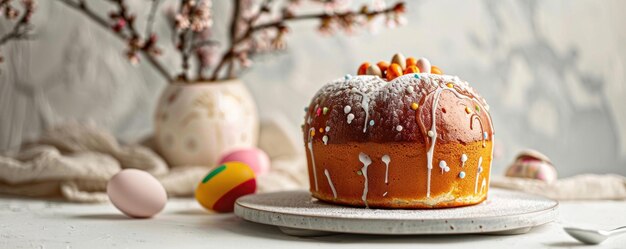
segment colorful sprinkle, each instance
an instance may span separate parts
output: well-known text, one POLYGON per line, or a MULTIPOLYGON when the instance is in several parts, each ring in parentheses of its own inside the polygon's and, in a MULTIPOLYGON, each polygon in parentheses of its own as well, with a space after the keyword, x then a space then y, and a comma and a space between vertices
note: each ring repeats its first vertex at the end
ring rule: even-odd
POLYGON ((326 126, 325 131, 328 132, 330 131, 330 126, 326 126))
POLYGON ((360 169, 359 171, 358 169, 357 174, 358 175, 362 175, 363 174, 360 169))
POLYGON ((446 161, 442 160, 441 160, 439 164, 440 169, 441 167, 442 173, 443 174, 445 172, 449 172, 450 170, 450 169, 447 164, 446 161))
POLYGON ((432 136, 433 138, 435 134, 434 133, 432 130, 429 130, 427 134, 428 136, 432 138, 432 136))
POLYGON ((420 79, 420 78, 419 74, 415 74, 414 77, 414 78, 419 79, 420 79))
POLYGON ((324 132, 324 129, 323 128, 319 128, 319 132, 322 133, 324 132))
POLYGON ((348 74, 346 74, 345 77, 346 80, 348 80, 352 78, 352 75, 348 74))
POLYGON ((320 116, 322 111, 321 108, 317 108, 316 113, 317 116, 320 116))
POLYGON ((468 114, 471 114, 472 112, 470 108, 466 106, 465 108, 465 112, 468 114))
POLYGON ((445 85, 449 88, 453 88, 454 86, 454 84, 452 83, 448 83, 445 85))
POLYGON ((399 126, 396 126, 396 131, 400 132, 401 130, 402 132, 403 128, 401 125, 397 125, 399 126))
POLYGON ((477 104, 475 107, 476 112, 480 112, 480 108, 477 104))
POLYGON ((370 120, 369 123, 370 126, 373 126, 375 124, 374 120, 370 120))
POLYGON ((483 138, 486 139, 488 138, 488 133, 487 132, 483 132, 483 138))
POLYGON ((350 124, 351 124, 351 123, 355 117, 354 114, 350 113, 349 115, 348 113, 347 119, 347 123, 350 124))
POLYGON ((330 110, 326 107, 323 107, 323 113, 325 116, 328 112, 330 110))
POLYGON ((417 110, 419 106, 418 104, 414 102, 414 103, 411 104, 411 109, 413 110, 417 110))
POLYGON ((414 91, 414 87, 412 86, 408 86, 406 90, 407 90, 408 93, 413 93, 414 91))
POLYGON ((346 114, 350 112, 351 110, 351 106, 347 105, 344 107, 344 113, 346 113, 346 114))
POLYGON ((315 136, 315 131, 316 130, 312 129, 310 131, 310 136, 313 137, 315 136))
POLYGON ((466 173, 463 171, 461 171, 459 174, 459 178, 463 179, 464 177, 465 179, 466 173))

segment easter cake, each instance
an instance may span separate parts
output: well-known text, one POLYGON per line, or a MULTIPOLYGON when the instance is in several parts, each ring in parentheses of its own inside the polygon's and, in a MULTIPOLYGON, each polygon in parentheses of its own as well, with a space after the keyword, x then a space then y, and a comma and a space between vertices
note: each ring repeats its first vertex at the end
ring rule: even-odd
POLYGON ((384 62, 373 64, 365 63, 359 67, 357 76, 348 75, 323 86, 316 94, 307 108, 303 128, 305 149, 307 155, 310 189, 313 197, 326 202, 354 206, 382 208, 433 208, 456 207, 480 203, 487 197, 494 142, 494 130, 485 100, 466 82, 455 76, 444 75, 441 70, 426 59, 405 58, 397 53, 390 63, 384 62))

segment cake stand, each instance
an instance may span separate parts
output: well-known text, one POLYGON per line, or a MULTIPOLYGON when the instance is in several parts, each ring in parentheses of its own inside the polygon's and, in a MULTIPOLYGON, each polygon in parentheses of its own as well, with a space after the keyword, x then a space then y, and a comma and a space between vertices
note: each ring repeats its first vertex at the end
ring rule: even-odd
POLYGON ((236 215, 248 221, 277 226, 286 234, 297 236, 318 236, 339 233, 392 235, 460 234, 494 233, 499 234, 519 234, 528 232, 534 227, 554 221, 557 216, 558 202, 539 196, 499 189, 490 189, 488 200, 478 205, 457 208, 418 210, 388 209, 370 209, 341 206, 325 203, 311 197, 310 193, 306 191, 289 191, 250 195, 239 198, 236 202, 234 211, 236 215))

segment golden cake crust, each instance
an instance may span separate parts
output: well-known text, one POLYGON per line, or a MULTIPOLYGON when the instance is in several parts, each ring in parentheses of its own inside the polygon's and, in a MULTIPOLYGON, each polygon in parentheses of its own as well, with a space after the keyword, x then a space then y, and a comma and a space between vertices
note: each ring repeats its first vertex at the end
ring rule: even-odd
POLYGON ((486 102, 468 84, 457 77, 424 73, 403 75, 388 83, 375 76, 356 76, 337 80, 323 87, 311 101, 306 114, 303 129, 312 195, 321 200, 338 204, 384 208, 431 208, 464 206, 479 203, 486 198, 493 151, 493 129, 486 102))

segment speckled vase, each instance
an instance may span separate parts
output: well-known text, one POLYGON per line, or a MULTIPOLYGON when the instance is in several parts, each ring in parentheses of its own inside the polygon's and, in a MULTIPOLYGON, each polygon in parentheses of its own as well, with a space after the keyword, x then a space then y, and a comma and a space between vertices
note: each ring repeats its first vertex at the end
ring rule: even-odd
POLYGON ((259 122, 255 103, 245 85, 238 79, 216 82, 199 82, 189 83, 175 82, 168 85, 164 90, 157 105, 155 116, 155 141, 160 153, 172 167, 191 165, 215 166, 222 153, 235 148, 255 146, 258 138, 259 122))

